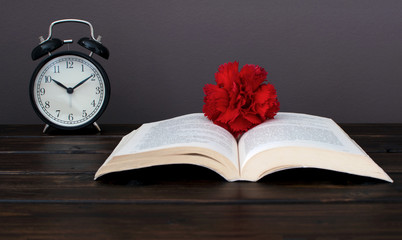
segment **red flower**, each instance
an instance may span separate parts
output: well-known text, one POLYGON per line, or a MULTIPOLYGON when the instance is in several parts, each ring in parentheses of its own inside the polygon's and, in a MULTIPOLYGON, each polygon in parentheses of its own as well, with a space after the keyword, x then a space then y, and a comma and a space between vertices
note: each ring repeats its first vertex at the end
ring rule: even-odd
POLYGON ((244 65, 239 73, 238 68, 238 62, 222 64, 215 75, 215 80, 218 85, 208 84, 204 86, 204 94, 205 92, 203 111, 205 115, 216 124, 223 127, 232 133, 236 137, 240 134, 245 132, 269 118, 273 118, 279 110, 279 104, 276 91, 273 85, 269 83, 263 84, 266 79, 267 73, 263 68, 256 65, 244 65))

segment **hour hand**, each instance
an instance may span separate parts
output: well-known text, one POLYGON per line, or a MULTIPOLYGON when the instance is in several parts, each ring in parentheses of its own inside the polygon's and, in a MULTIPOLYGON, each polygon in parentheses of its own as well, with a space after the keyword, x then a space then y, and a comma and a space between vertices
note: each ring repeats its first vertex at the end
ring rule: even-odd
POLYGON ((60 82, 52 78, 50 79, 58 85, 67 90, 68 88, 60 82))

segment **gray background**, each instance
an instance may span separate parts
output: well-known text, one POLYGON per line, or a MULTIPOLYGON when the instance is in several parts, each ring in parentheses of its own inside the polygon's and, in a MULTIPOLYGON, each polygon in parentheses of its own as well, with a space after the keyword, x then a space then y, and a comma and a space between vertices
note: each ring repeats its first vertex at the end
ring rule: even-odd
MULTIPOLYGON (((159 120, 183 114, 202 111, 203 101, 203 85, 214 82, 214 75, 220 64, 237 60, 241 65, 256 64, 268 70, 268 80, 277 88, 282 111, 301 112, 330 117, 339 122, 402 122, 402 81, 402 1, 339 1, 333 0, 301 1, 177 0, 138 0, 134 1, 76 0, 61 1, 41 0, 0 0, 0 69, 0 124, 19 123, 40 123, 29 102, 28 87, 32 72, 40 61, 32 61, 29 54, 38 43, 39 35, 47 36, 49 24, 55 20, 66 18, 77 18, 90 21, 94 25, 95 35, 103 35, 102 43, 110 50, 111 55, 108 61, 95 57, 107 70, 112 86, 112 94, 109 106, 99 123, 139 123, 159 120)), ((85 25, 76 24, 56 25, 53 37, 78 40, 90 31, 85 25)), ((87 51, 75 43, 69 49, 87 51)))

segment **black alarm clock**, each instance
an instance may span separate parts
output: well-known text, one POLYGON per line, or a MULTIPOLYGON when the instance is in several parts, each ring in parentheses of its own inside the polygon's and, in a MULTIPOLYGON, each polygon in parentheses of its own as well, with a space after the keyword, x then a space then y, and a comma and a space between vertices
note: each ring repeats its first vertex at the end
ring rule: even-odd
POLYGON ((46 124, 44 131, 50 126, 58 129, 69 130, 74 130, 86 127, 92 124, 100 131, 99 125, 95 121, 102 115, 106 108, 110 97, 110 83, 106 72, 100 64, 91 57, 94 53, 108 60, 109 52, 107 48, 100 43, 100 36, 95 40, 92 25, 87 21, 76 19, 63 19, 51 23, 47 39, 41 38, 41 43, 33 49, 31 56, 34 61, 46 55, 47 56, 36 68, 31 78, 29 90, 31 103, 36 113, 46 124), (87 54, 75 51, 62 51, 55 53, 52 52, 66 44, 70 44, 74 40, 61 40, 56 38, 52 38, 52 29, 55 24, 71 22, 86 24, 90 29, 90 37, 83 37, 77 43, 91 52, 87 54))

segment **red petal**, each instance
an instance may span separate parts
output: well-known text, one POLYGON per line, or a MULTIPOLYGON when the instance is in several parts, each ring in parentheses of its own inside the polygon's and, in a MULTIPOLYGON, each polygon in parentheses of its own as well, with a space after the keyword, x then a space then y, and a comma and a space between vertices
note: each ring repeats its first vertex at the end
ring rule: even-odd
POLYGON ((221 65, 215 75, 215 80, 217 85, 208 84, 203 88, 205 93, 203 110, 206 116, 216 124, 230 131, 235 137, 240 134, 259 124, 269 118, 273 118, 279 110, 279 104, 276 91, 273 85, 269 84, 261 84, 266 80, 267 72, 262 68, 256 65, 245 65, 239 73, 238 68, 238 62, 234 62, 221 65))
POLYGON ((269 109, 266 113, 266 117, 269 118, 274 118, 275 114, 276 115, 280 108, 279 107, 280 105, 278 100, 276 99, 275 98, 275 102, 272 103, 269 109))
POLYGON ((256 106, 256 111, 261 118, 266 118, 266 114, 269 108, 269 105, 267 104, 259 104, 257 105, 256 106))
POLYGON ((253 124, 259 124, 263 122, 263 120, 255 113, 248 113, 246 114, 247 113, 243 114, 243 117, 247 120, 253 124))
POLYGON ((249 129, 254 126, 252 123, 243 118, 243 117, 240 116, 235 119, 235 120, 230 123, 230 127, 233 131, 234 132, 244 132, 248 130, 249 129))
POLYGON ((267 72, 262 68, 256 65, 246 65, 244 66, 243 66, 240 72, 240 76, 241 82, 245 85, 246 85, 250 86, 251 90, 251 91, 255 91, 260 85, 262 83, 266 80, 267 72))
POLYGON ((255 108, 256 110, 256 111, 261 118, 273 118, 279 110, 279 101, 276 99, 270 99, 270 101, 268 101, 264 104, 257 104, 255 108))
POLYGON ((238 117, 240 112, 238 111, 240 110, 236 109, 232 108, 233 109, 228 109, 217 118, 217 121, 219 121, 223 123, 227 123, 232 121, 238 117))
POLYGON ((215 73, 215 80, 218 86, 226 89, 229 90, 233 87, 233 82, 238 82, 239 75, 238 68, 238 62, 233 62, 235 63, 227 63, 222 65, 218 67, 218 72, 215 73))
POLYGON ((264 84, 260 86, 255 93, 255 102, 260 104, 264 103, 270 99, 276 99, 277 97, 276 91, 273 85, 271 84, 264 84))
POLYGON ((204 93, 206 94, 204 98, 205 103, 203 107, 203 111, 208 118, 212 120, 214 120, 219 117, 220 113, 225 111, 228 106, 229 102, 228 95, 225 89, 219 88, 218 86, 210 84, 206 84, 204 88, 204 93))
POLYGON ((204 104, 203 109, 204 115, 210 119, 210 120, 214 120, 219 116, 220 112, 216 110, 216 109, 213 105, 209 104, 204 104))
POLYGON ((215 105, 216 109, 222 112, 226 110, 229 105, 229 98, 228 94, 225 89, 220 88, 215 85, 205 86, 204 90, 206 93, 204 100, 207 103, 215 105))

